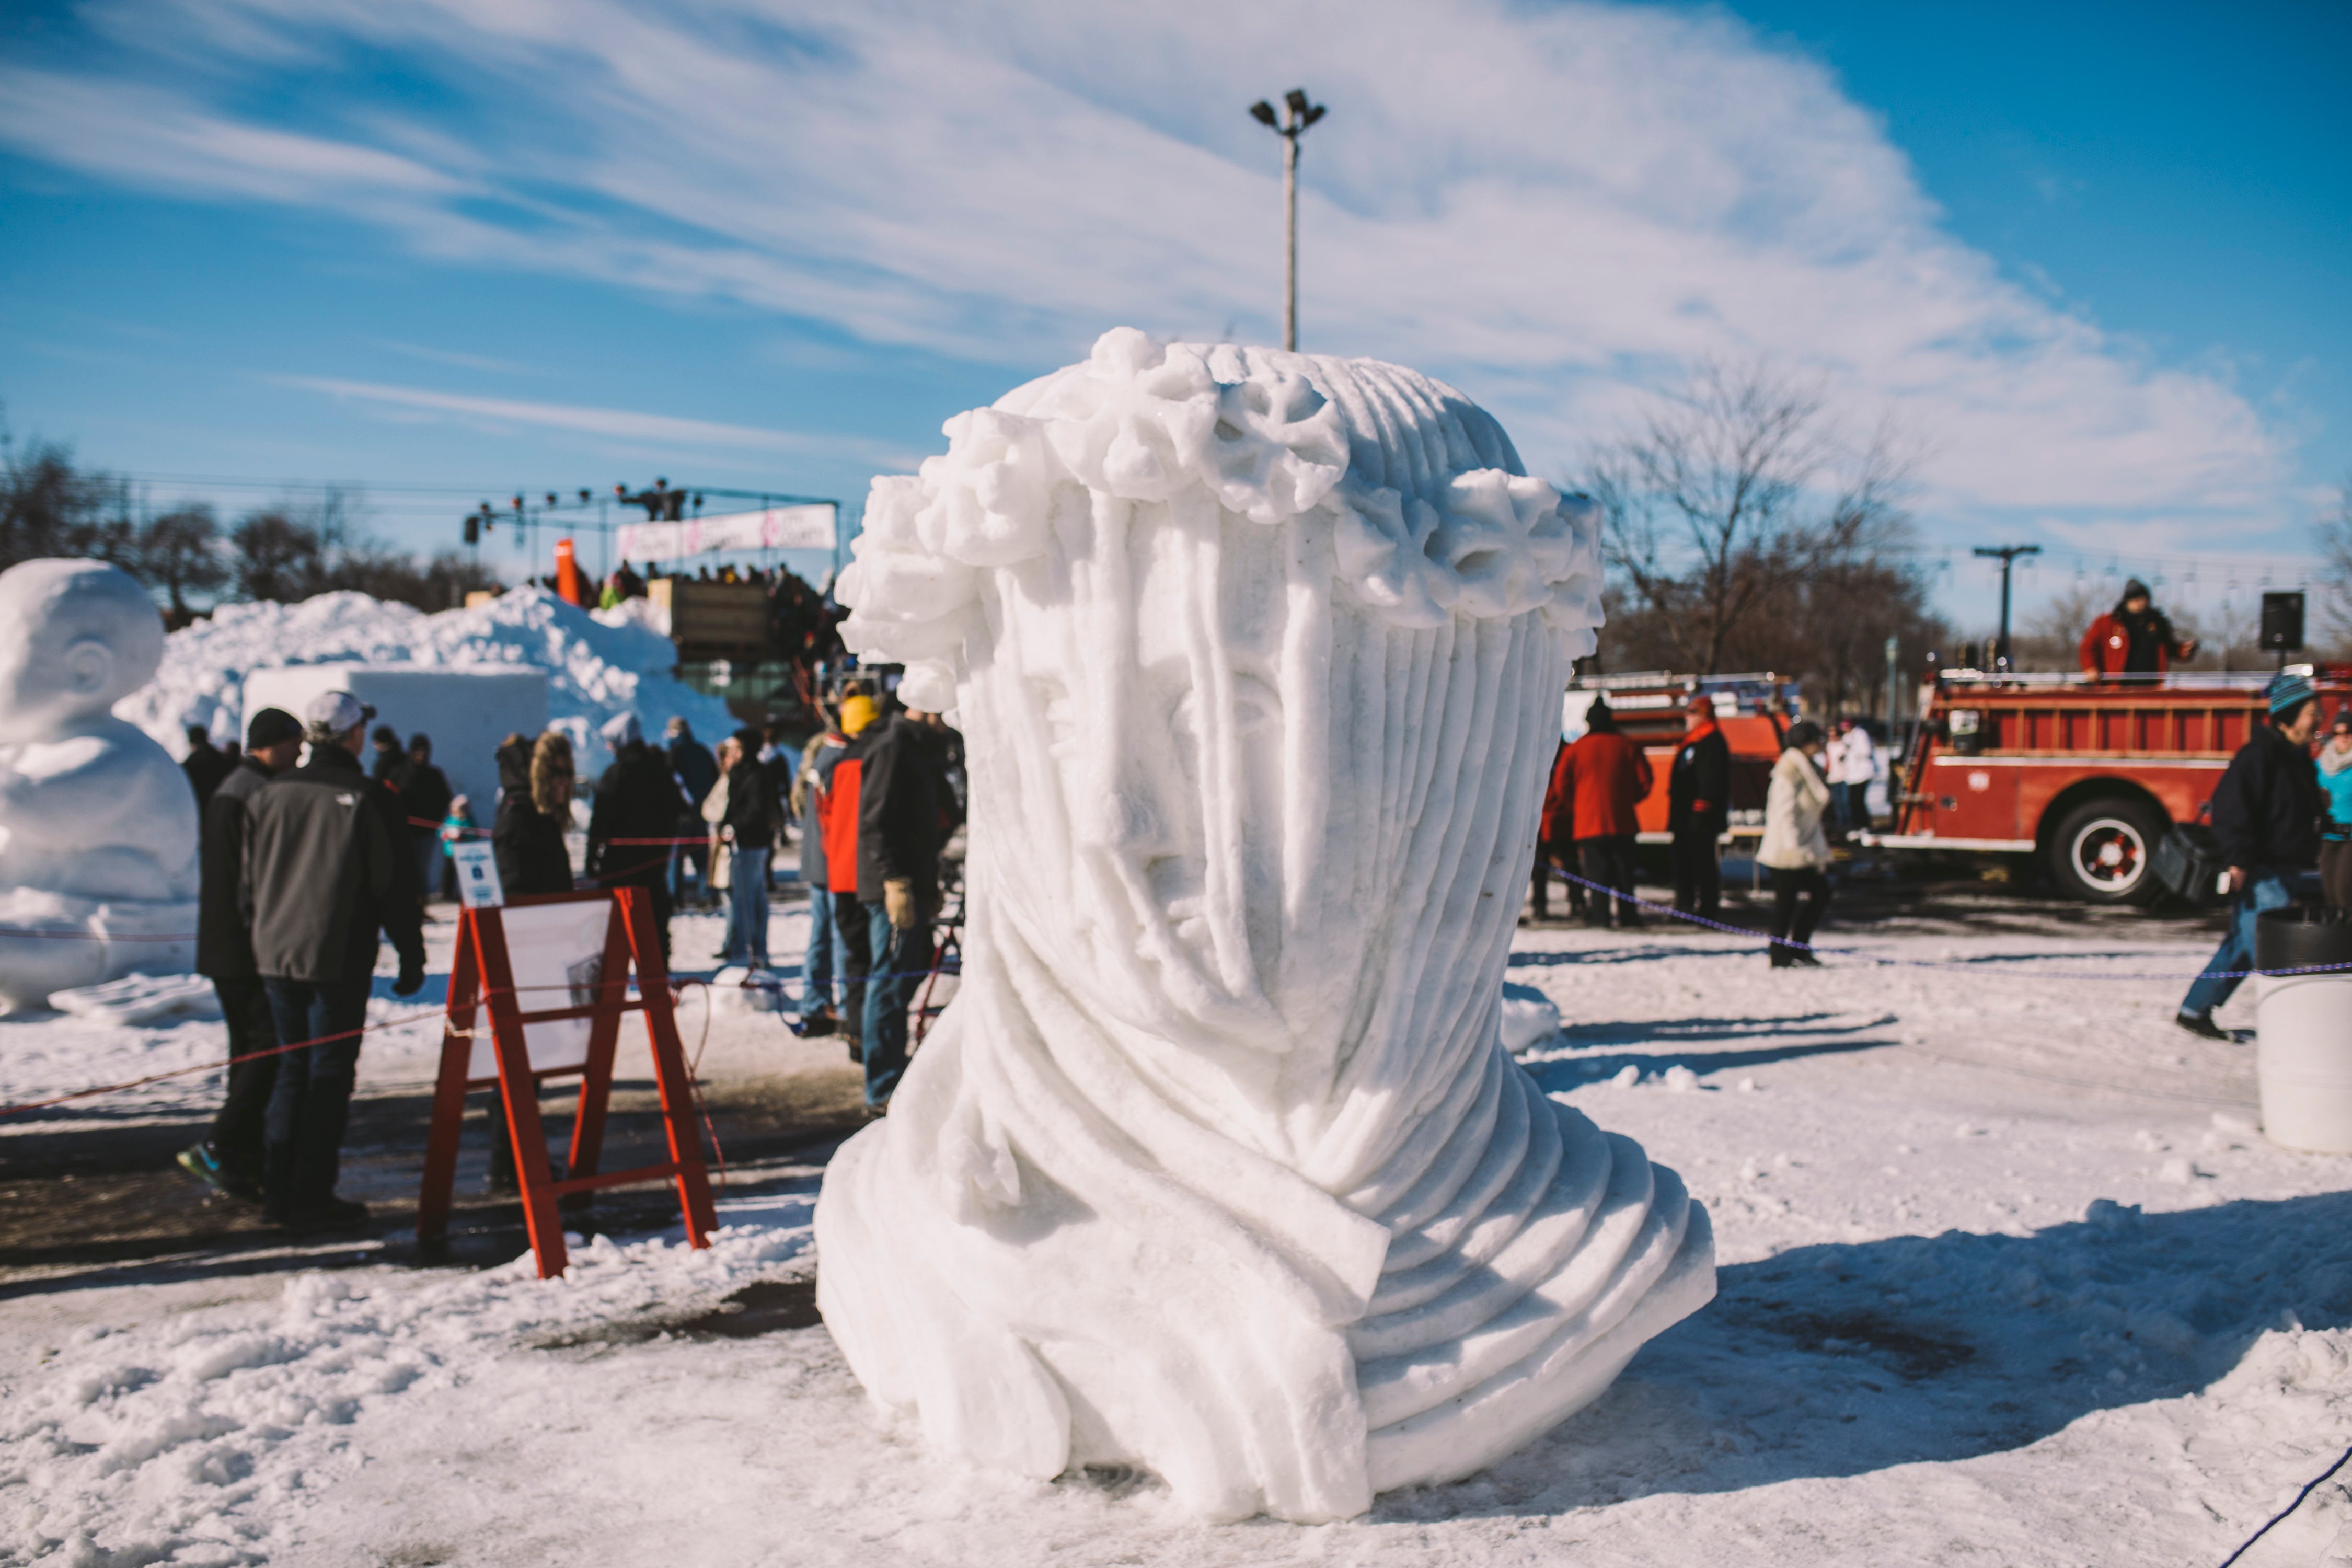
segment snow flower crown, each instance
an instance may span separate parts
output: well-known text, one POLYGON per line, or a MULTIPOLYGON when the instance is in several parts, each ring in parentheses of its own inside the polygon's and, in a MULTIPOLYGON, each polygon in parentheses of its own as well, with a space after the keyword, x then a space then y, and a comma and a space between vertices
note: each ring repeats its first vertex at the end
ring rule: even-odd
POLYGON ((1214 345, 1165 344, 1132 329, 1116 329, 1099 338, 1087 360, 945 422, 949 452, 925 460, 918 475, 876 477, 838 597, 854 611, 841 630, 846 646, 862 656, 891 662, 956 664, 983 572, 1045 554, 1058 515, 1102 495, 1133 502, 1170 502, 1198 488, 1231 514, 1267 527, 1314 513, 1329 526, 1336 583, 1378 618, 1401 628, 1434 628, 1454 616, 1507 618, 1540 610, 1570 658, 1591 652, 1601 615, 1597 508, 1524 473, 1495 422, 1450 389, 1397 366, 1214 345))

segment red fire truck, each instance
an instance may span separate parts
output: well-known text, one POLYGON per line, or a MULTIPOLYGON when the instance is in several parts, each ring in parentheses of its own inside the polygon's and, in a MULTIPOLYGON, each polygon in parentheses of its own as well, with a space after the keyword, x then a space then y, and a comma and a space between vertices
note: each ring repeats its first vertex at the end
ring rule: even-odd
POLYGON ((1726 840, 1760 837, 1769 773, 1780 752, 1780 739, 1798 707, 1799 682, 1769 672, 1698 677, 1659 672, 1582 676, 1570 684, 1564 709, 1563 733, 1581 733, 1584 713, 1597 696, 1605 695, 1622 732, 1642 745, 1654 774, 1654 788, 1637 807, 1641 843, 1666 843, 1670 767, 1686 726, 1689 700, 1702 693, 1709 697, 1731 755, 1730 826, 1726 840))
MULTIPOLYGON (((2264 715, 2262 695, 2271 673, 2180 672, 2160 677, 2085 679, 2073 674, 2000 674, 1958 669, 1943 671, 1899 772, 1891 831, 1857 837, 1895 850, 1945 850, 2037 856, 2065 895, 2100 903, 2147 903, 2160 890, 2149 868, 2150 854, 2172 824, 2198 820, 2232 755, 2264 715)), ((2352 700, 2352 665, 2305 666, 2328 715, 2352 700)))

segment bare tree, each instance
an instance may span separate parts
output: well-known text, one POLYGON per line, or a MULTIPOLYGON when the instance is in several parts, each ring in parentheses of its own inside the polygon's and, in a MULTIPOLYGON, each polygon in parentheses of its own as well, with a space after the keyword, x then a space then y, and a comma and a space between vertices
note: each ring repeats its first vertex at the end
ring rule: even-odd
POLYGON ((1872 563, 1901 536, 1906 524, 1901 504, 1916 458, 1885 424, 1859 445, 1849 442, 1832 416, 1819 382, 1777 372, 1766 363, 1702 365, 1685 387, 1654 408, 1637 431, 1599 450, 1582 486, 1603 509, 1605 559, 1635 602, 1652 612, 1679 668, 1716 674, 1753 618, 1835 567, 1872 563))
POLYGON ((326 590, 326 547, 315 525, 280 507, 252 512, 239 521, 230 535, 236 553, 236 585, 238 595, 246 600, 295 603, 326 590))
POLYGON ((185 626, 194 616, 184 596, 191 591, 213 594, 226 584, 231 575, 228 564, 220 552, 219 531, 211 508, 202 503, 186 504, 154 517, 140 528, 137 545, 138 574, 151 586, 167 594, 171 625, 185 626))

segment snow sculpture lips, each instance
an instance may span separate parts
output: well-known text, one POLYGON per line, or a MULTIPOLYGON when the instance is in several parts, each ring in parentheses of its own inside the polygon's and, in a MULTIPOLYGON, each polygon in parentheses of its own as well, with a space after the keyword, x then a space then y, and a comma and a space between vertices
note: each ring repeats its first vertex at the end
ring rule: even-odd
POLYGON ((1565 658, 1591 648, 1599 586, 1591 509, 1526 476, 1495 422, 1449 389, 1394 366, 1153 341, 1118 331, 1088 360, 948 424, 951 447, 914 479, 878 479, 844 592, 851 647, 956 676, 974 800, 963 988, 880 1122, 836 1155, 819 1205, 820 1304, 853 1366, 878 1401, 919 1415, 933 1442, 1037 1476, 1082 1461, 1147 1464, 1202 1514, 1341 1518, 1382 1489, 1468 1473, 1595 1398, 1638 1346, 1712 1293, 1706 1215, 1633 1146, 1544 1099, 1500 1047, 1499 987, 1552 748, 1565 658))

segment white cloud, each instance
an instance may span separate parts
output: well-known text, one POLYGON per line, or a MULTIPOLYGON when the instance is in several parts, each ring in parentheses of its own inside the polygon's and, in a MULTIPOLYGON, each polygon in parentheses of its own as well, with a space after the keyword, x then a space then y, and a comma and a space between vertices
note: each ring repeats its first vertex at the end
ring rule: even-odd
POLYGON ((796 452, 858 450, 879 467, 911 468, 919 458, 885 444, 855 437, 742 426, 633 411, 461 395, 387 384, 315 377, 285 377, 285 384, 331 395, 394 408, 459 416, 495 426, 518 425, 564 430, 675 447, 742 449, 796 452))
POLYGON ((642 289, 736 298, 862 335, 999 363, 1058 363, 1111 323, 1192 334, 1273 332, 1279 280, 1277 142, 1243 112, 1248 100, 1305 80, 1334 110, 1305 143, 1303 331, 1308 348, 1394 357, 1444 374, 1498 408, 1538 471, 1557 471, 1677 364, 1704 354, 1763 355, 1822 370, 1860 413, 1885 406, 1931 447, 1927 501, 1955 514, 2130 521, 2139 514, 2258 533, 2289 524, 2285 439, 2220 377, 2158 364, 1954 239, 1883 127, 1813 61, 1769 47, 1723 16, 1590 5, 1538 8, 1495 0, 1193 1, 1180 6, 821 5, 813 0, 718 0, 664 9, 608 0, 470 0, 391 6, 354 0, 249 0, 100 11, 113 41, 102 71, 13 70, 0 81, 0 139, 54 162, 181 192, 336 207, 390 226, 423 254, 583 275, 642 289), (244 119, 240 85, 285 82, 299 71, 334 85, 295 126, 244 119), (358 43, 433 85, 431 112, 334 70, 340 47, 358 43))

